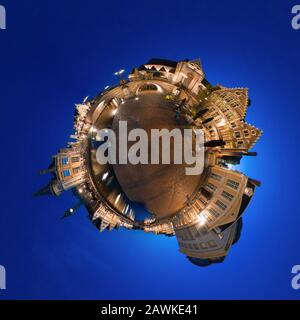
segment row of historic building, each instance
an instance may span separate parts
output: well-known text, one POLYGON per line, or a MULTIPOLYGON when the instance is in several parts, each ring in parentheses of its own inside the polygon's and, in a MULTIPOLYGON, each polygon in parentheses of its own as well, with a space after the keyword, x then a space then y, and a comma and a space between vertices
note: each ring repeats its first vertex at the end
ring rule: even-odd
MULTIPOLYGON (((88 209, 91 219, 100 231, 117 228, 121 226, 132 229, 139 229, 157 234, 176 235, 180 251, 188 256, 192 262, 200 265, 223 260, 230 247, 238 238, 241 227, 241 215, 249 202, 258 183, 239 172, 228 168, 229 163, 237 164, 243 155, 255 155, 249 151, 261 135, 260 130, 245 122, 245 115, 250 102, 247 88, 225 88, 221 86, 212 87, 206 79, 199 60, 186 60, 177 62, 159 59, 152 59, 147 63, 132 70, 128 81, 122 80, 119 86, 108 89, 89 101, 85 100, 75 108, 73 142, 68 143, 68 148, 61 149, 58 154, 53 157, 53 161, 48 169, 43 171, 52 173, 52 179, 46 187, 40 190, 38 194, 50 193, 58 196, 65 190, 72 189, 88 209), (90 140, 95 140, 93 124, 99 117, 103 117, 103 125, 107 125, 114 111, 126 99, 137 97, 142 92, 148 90, 157 90, 176 103, 183 105, 192 112, 189 116, 194 127, 204 129, 206 141, 222 141, 222 144, 206 148, 206 162, 203 183, 196 194, 191 197, 184 208, 172 218, 159 221, 153 217, 142 222, 136 221, 134 212, 118 189, 113 172, 109 177, 105 176, 110 169, 100 167, 101 174, 94 175, 90 168, 91 157, 90 150, 90 140), (109 189, 107 185, 116 183, 114 189, 109 189), (200 113, 199 117, 193 117, 193 113, 200 113), (102 186, 104 191, 101 195, 102 186)), ((68 212, 70 216, 75 209, 71 208, 68 212)))

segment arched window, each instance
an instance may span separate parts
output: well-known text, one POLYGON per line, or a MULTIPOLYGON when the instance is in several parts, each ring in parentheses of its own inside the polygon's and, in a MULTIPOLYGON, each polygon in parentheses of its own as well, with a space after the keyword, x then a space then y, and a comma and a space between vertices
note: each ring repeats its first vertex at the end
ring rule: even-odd
POLYGON ((138 91, 140 92, 149 91, 157 91, 158 89, 158 87, 154 84, 145 84, 141 86, 138 91))

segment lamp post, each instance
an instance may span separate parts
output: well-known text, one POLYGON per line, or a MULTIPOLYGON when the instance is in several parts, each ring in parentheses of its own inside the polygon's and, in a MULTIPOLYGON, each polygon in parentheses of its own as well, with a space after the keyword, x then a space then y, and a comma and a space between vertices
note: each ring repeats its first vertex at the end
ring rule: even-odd
POLYGON ((117 71, 113 74, 119 77, 120 83, 122 83, 122 75, 125 71, 125 69, 121 69, 117 71))

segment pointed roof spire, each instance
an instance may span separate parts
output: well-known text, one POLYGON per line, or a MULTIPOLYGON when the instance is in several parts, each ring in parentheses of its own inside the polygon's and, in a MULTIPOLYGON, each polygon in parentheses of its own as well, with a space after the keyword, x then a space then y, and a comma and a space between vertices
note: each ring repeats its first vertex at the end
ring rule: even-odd
POLYGON ((55 164, 54 159, 50 164, 47 169, 40 170, 39 173, 41 175, 50 173, 54 173, 55 171, 55 164))
POLYGON ((35 197, 47 195, 53 195, 53 193, 52 189, 51 182, 49 183, 36 192, 34 194, 35 197))
POLYGON ((100 232, 103 232, 105 228, 106 229, 109 225, 109 223, 103 220, 102 219, 100 226, 100 232))
POLYGON ((50 173, 54 173, 55 171, 55 167, 54 166, 47 169, 44 169, 39 171, 39 174, 42 175, 50 173))

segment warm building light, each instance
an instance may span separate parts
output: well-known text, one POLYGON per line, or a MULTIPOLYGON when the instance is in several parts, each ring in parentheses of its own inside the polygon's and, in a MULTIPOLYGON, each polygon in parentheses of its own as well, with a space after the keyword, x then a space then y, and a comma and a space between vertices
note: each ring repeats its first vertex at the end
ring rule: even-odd
POLYGON ((225 120, 223 117, 220 121, 220 122, 217 123, 218 126, 224 126, 225 124, 225 120))
POLYGON ((205 213, 204 215, 203 213, 199 215, 198 218, 198 222, 200 226, 204 226, 206 224, 207 220, 206 215, 205 217, 205 213))
POLYGON ((93 133, 97 132, 97 128, 93 126, 92 125, 90 129, 91 133, 93 133))
POLYGON ((105 181, 107 178, 109 174, 108 170, 107 172, 104 173, 102 177, 102 181, 105 181))
POLYGON ((118 195, 115 200, 114 204, 117 204, 119 202, 121 195, 122 194, 118 194, 118 195))
POLYGON ((129 205, 126 205, 124 212, 124 214, 127 214, 129 207, 129 205))
POLYGON ((45 172, 51 173, 50 181, 36 195, 52 194, 57 196, 67 189, 75 190, 75 195, 80 201, 68 209, 64 209, 64 217, 74 216, 81 204, 87 208, 89 217, 100 231, 120 226, 134 230, 142 230, 156 234, 177 235, 180 252, 186 254, 191 262, 198 265, 208 265, 215 262, 223 261, 231 245, 239 239, 241 223, 239 219, 259 182, 254 179, 249 179, 237 170, 242 155, 255 156, 256 152, 249 152, 261 134, 260 130, 248 124, 244 120, 248 104, 248 88, 226 88, 222 86, 211 87, 205 79, 200 60, 171 61, 163 59, 152 59, 147 63, 134 69, 127 79, 128 70, 121 69, 110 74, 120 83, 102 87, 102 92, 90 100, 86 98, 75 107, 73 141, 55 155, 59 161, 54 161, 45 172), (142 148, 140 156, 132 157, 142 141, 132 141, 135 145, 127 149, 128 130, 145 129, 148 147, 142 148), (143 221, 137 210, 135 219, 135 212, 127 198, 127 193, 136 202, 144 203, 151 216, 143 221), (176 129, 183 133, 185 127, 193 130, 179 142, 172 140, 172 131, 176 129), (155 140, 152 130, 160 131, 164 128, 169 136, 167 141, 155 140), (185 230, 191 235, 196 232, 197 236, 192 243, 180 242, 185 239, 185 230), (118 117, 122 114, 122 121, 127 121, 130 127, 122 133, 118 117), (66 168, 64 158, 72 159, 70 168, 66 168), (169 162, 164 160, 164 155, 172 153, 169 162), (177 164, 174 158, 177 153, 182 160, 177 164), (125 165, 118 154, 125 155, 125 165), (225 233, 223 225, 229 225, 225 233), (196 167, 192 166, 191 160, 196 163, 196 167), (140 158, 138 162, 132 163, 136 158, 140 158), (169 142, 169 150, 165 150, 168 146, 165 142, 169 142), (121 139, 125 136, 126 145, 121 139), (145 161, 148 165, 139 166, 145 161), (159 82, 160 74, 164 79, 159 82), (111 133, 115 133, 115 137, 111 137, 111 133), (72 179, 72 172, 76 177, 72 179))

